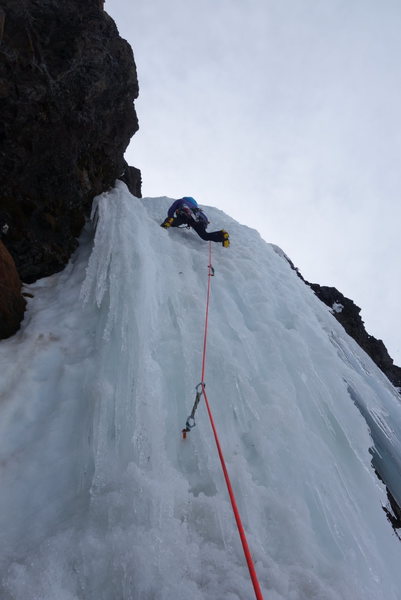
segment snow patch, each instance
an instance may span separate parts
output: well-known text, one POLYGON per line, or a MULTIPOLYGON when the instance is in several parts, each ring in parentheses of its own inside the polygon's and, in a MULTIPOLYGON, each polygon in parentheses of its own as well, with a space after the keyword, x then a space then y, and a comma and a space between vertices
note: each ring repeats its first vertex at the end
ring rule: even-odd
POLYGON ((341 303, 337 302, 333 302, 332 307, 331 306, 333 313, 340 313, 343 311, 344 307, 341 303))

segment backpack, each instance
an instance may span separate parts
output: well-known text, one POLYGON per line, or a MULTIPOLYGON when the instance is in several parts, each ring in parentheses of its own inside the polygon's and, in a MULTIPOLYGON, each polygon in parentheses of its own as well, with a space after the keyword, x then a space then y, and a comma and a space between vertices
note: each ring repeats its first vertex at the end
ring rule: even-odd
POLYGON ((191 206, 187 204, 183 204, 177 211, 177 213, 180 213, 186 216, 186 217, 204 225, 205 227, 210 223, 206 215, 199 207, 191 206))
POLYGON ((205 225, 205 228, 209 223, 209 221, 205 213, 199 208, 192 208, 193 217, 196 222, 201 223, 205 225))

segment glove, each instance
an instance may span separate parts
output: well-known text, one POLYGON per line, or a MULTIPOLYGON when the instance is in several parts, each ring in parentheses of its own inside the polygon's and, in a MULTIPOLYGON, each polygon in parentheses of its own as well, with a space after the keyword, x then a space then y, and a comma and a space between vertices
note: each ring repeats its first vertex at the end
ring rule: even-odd
POLYGON ((164 222, 161 225, 161 227, 165 228, 169 228, 172 224, 174 220, 173 218, 166 218, 164 222))

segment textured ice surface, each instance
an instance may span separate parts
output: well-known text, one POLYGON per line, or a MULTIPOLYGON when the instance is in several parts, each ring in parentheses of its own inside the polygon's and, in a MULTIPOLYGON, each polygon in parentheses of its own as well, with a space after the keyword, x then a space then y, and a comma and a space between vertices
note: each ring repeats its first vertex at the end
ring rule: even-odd
MULTIPOLYGON (((209 246, 192 231, 160 229, 170 202, 167 198, 135 199, 120 182, 115 190, 98 198, 96 236, 89 226, 75 255, 63 272, 28 286, 33 295, 20 333, 0 344, 0 571, 1 600, 241 600, 254 597, 204 405, 198 408, 197 424, 184 443, 179 434, 192 407, 200 376, 209 246)), ((386 503, 385 491, 371 468, 372 434, 376 441, 376 457, 384 463, 395 491, 401 478, 400 453, 401 410, 398 396, 391 384, 290 267, 281 252, 261 239, 257 232, 235 222, 221 211, 207 207, 212 229, 228 228, 232 243, 228 250, 214 244, 206 385, 239 507, 266 600, 399 600, 401 585, 401 546, 392 532, 381 506, 386 503)))

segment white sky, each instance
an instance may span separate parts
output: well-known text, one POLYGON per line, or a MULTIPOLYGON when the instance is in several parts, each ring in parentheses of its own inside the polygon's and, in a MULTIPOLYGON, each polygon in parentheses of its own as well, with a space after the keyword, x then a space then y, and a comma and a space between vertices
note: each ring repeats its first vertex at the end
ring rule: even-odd
POLYGON ((401 253, 400 157, 401 153, 401 5, 398 0, 174 0, 106 0, 105 8, 133 48, 138 71, 141 98, 136 103, 140 126, 127 151, 126 160, 142 170, 144 196, 194 196, 199 203, 218 207, 241 222, 257 229, 265 240, 281 246, 309 281, 336 287, 362 308, 362 317, 369 333, 383 340, 395 362, 401 366, 400 313, 401 271, 399 257, 401 253))

